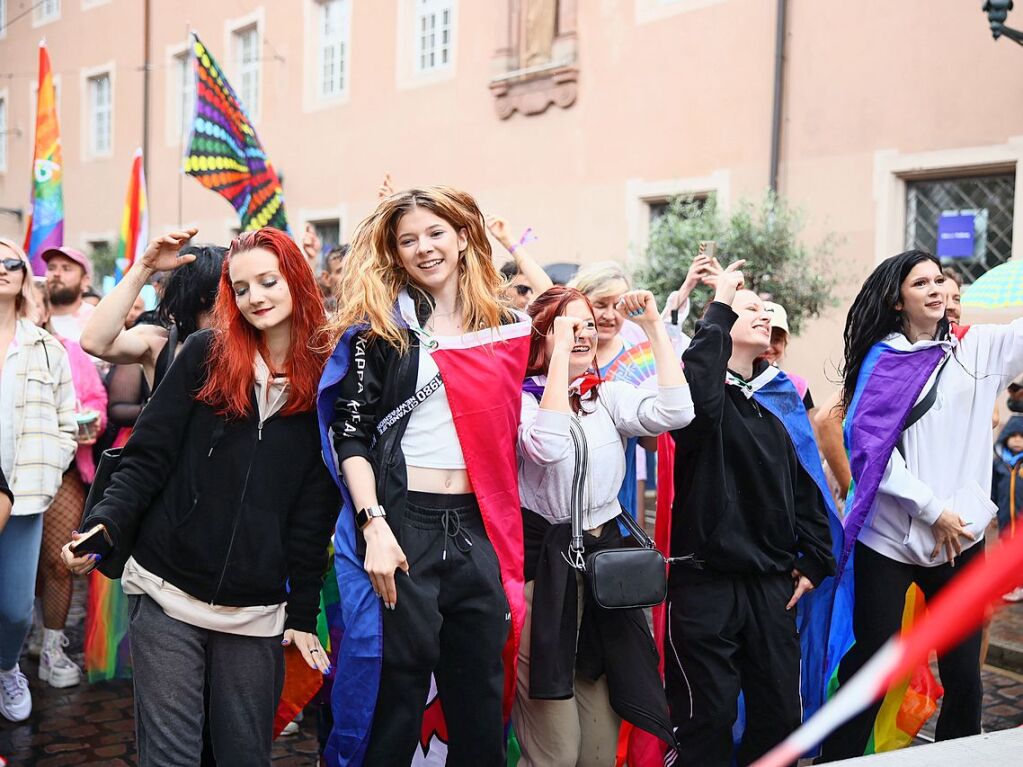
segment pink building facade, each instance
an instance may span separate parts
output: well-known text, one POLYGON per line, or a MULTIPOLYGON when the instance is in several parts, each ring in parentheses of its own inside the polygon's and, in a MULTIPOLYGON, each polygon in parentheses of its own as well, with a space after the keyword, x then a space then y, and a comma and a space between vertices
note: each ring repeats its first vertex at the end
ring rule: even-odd
MULTIPOLYGON (((391 172, 398 187, 443 182, 472 190, 487 211, 507 216, 516 230, 531 226, 540 238, 532 249, 541 260, 578 262, 640 259, 657 205, 676 194, 714 195, 723 209, 761 195, 770 182, 778 4, 769 0, 445 0, 147 0, 115 0, 0 0, 0 235, 23 238, 33 138, 37 44, 45 37, 56 75, 65 167, 66 243, 88 250, 116 241, 132 153, 146 145, 152 235, 183 225, 197 225, 200 240, 226 243, 238 223, 230 204, 179 172, 191 93, 185 57, 187 31, 194 28, 217 58, 254 119, 261 141, 282 177, 292 230, 312 221, 326 240, 345 240, 374 205, 382 174, 391 172)), ((777 178, 779 191, 807 212, 809 241, 833 230, 844 238, 833 258, 841 278, 841 305, 810 325, 790 346, 789 366, 809 377, 816 392, 834 388, 845 308, 863 276, 879 260, 910 245, 929 243, 943 214, 966 211, 977 217, 980 271, 1023 248, 1014 228, 1023 220, 1017 165, 1023 156, 1023 51, 1008 41, 993 42, 978 4, 954 0, 787 0, 777 178)))

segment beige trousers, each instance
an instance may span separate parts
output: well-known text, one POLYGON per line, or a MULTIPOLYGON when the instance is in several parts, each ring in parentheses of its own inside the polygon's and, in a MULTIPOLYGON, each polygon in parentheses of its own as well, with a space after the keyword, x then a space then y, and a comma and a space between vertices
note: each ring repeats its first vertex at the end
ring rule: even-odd
MULTIPOLYGON (((534 700, 529 698, 530 641, 532 620, 532 602, 534 581, 525 585, 526 615, 518 655, 517 692, 512 713, 513 727, 522 752, 520 767, 614 767, 621 721, 610 706, 606 677, 602 676, 595 683, 576 675, 574 683, 574 698, 566 700, 534 700)), ((579 590, 577 626, 581 618, 583 606, 582 579, 577 575, 577 586, 579 590)))

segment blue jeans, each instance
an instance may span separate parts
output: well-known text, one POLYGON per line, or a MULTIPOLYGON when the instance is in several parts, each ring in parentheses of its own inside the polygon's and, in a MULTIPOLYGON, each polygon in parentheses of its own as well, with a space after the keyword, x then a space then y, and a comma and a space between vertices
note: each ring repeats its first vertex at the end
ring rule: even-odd
POLYGON ((43 524, 43 513, 29 515, 11 516, 0 535, 0 670, 11 670, 18 662, 22 646, 31 626, 35 593, 35 583, 40 552, 43 524))

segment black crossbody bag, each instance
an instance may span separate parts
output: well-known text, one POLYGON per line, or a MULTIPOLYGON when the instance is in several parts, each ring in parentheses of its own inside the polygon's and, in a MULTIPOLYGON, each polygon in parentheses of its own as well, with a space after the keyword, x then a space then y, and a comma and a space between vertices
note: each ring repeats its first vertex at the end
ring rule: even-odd
POLYGON ((587 555, 585 551, 582 515, 586 497, 588 469, 588 448, 582 427, 574 417, 570 421, 570 430, 576 457, 572 486, 572 539, 566 559, 571 566, 582 573, 596 603, 604 609, 623 609, 651 607, 664 602, 667 592, 667 569, 670 562, 683 560, 688 558, 667 558, 657 550, 653 541, 639 523, 626 511, 606 524, 617 524, 620 520, 640 546, 601 550, 587 555))

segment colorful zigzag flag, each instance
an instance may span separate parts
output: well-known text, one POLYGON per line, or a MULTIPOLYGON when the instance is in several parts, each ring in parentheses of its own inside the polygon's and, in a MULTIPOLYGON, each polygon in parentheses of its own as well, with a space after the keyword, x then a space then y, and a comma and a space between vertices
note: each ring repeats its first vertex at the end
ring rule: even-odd
POLYGON ((45 275, 46 267, 40 256, 46 249, 63 246, 64 211, 62 185, 62 154, 57 114, 54 84, 50 62, 45 42, 39 44, 39 72, 32 183, 31 208, 26 237, 25 250, 31 260, 35 275, 45 275))
POLYGON ((281 183, 261 144, 244 107, 217 63, 194 32, 192 38, 194 69, 196 80, 196 100, 190 140, 184 162, 185 172, 195 177, 200 183, 229 200, 240 217, 242 230, 253 230, 268 226, 288 231, 281 183))

